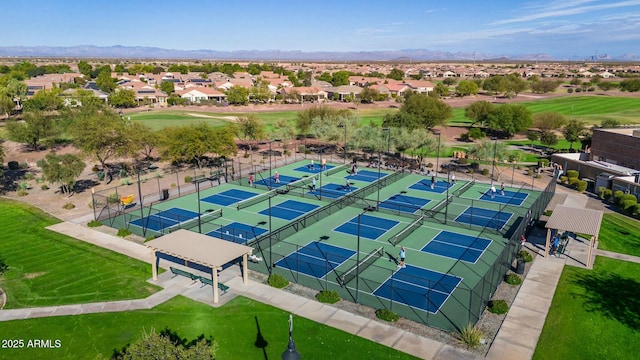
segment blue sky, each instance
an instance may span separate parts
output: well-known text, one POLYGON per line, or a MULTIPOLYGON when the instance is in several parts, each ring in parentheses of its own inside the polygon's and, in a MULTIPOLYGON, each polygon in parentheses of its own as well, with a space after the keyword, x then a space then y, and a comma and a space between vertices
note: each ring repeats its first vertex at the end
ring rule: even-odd
POLYGON ((456 52, 474 52, 507 55, 545 53, 560 58, 609 54, 615 56, 630 54, 640 55, 640 0, 564 0, 527 1, 483 0, 433 1, 428 0, 364 1, 269 1, 166 1, 112 0, 108 1, 34 0, 3 0, 3 34, 0 38, 0 46, 58 46, 99 45, 147 46, 186 50, 208 49, 225 51, 244 50, 359 51, 422 49, 456 52))

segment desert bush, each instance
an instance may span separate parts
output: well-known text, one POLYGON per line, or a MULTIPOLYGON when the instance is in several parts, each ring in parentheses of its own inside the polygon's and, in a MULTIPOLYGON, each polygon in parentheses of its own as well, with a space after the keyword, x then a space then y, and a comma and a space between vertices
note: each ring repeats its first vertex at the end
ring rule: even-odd
POLYGON ((530 262, 534 260, 533 259, 532 254, 525 250, 521 250, 518 254, 517 256, 520 260, 521 259, 526 262, 530 262))
POLYGON ((186 183, 191 183, 192 181, 192 177, 190 176, 185 176, 184 181, 186 183))
POLYGON ((337 291, 333 290, 325 290, 318 292, 315 297, 319 301, 323 303, 327 303, 332 304, 337 302, 341 300, 341 298, 337 291))
POLYGON ((579 172, 576 170, 568 170, 566 171, 567 177, 572 178, 578 178, 579 176, 579 172))
POLYGON ((565 184, 567 183, 569 178, 566 176, 560 176, 560 178, 559 178, 561 182, 561 183, 565 184))
POLYGON ((122 228, 118 230, 117 236, 121 237, 125 237, 129 235, 131 235, 131 231, 125 228, 122 228))
POLYGON ((458 340, 468 348, 466 349, 471 349, 476 347, 479 345, 483 335, 481 331, 478 327, 474 326, 470 323, 462 329, 458 335, 458 340))
POLYGON ((553 210, 545 210, 543 214, 546 216, 551 216, 553 212, 553 210))
POLYGON ((48 185, 44 184, 41 185, 41 190, 47 190, 49 189, 48 185))
POLYGON ((489 169, 485 168, 483 169, 482 170, 482 175, 487 176, 489 175, 489 169))
POLYGON ((604 199, 604 193, 606 189, 606 187, 602 186, 601 185, 598 189, 598 195, 600 199, 604 199))
POLYGON ((118 194, 116 193, 111 193, 107 196, 107 200, 108 204, 115 204, 119 203, 120 200, 118 194))
POLYGON ((395 322, 399 320, 399 315, 392 311, 387 309, 377 309, 375 312, 377 318, 390 322, 395 322))
POLYGON ((28 195, 28 192, 25 190, 21 189, 17 191, 17 195, 21 197, 28 195))
POLYGON ((268 282, 270 286, 277 288, 282 288, 286 287, 289 283, 287 279, 282 276, 278 274, 271 274, 268 279, 268 282))
POLYGON ((613 194, 613 191, 610 189, 605 189, 604 194, 604 198, 606 201, 610 201, 613 194))
POLYGON ((576 187, 577 191, 582 192, 586 191, 588 185, 587 181, 583 180, 578 180, 576 187))
POLYGON ((488 302, 488 309, 491 313, 498 314, 504 314, 508 312, 509 307, 505 300, 493 300, 488 302))
POLYGON ((506 282, 511 285, 520 285, 522 282, 522 278, 516 274, 514 273, 510 273, 506 275, 504 279, 505 281, 506 282))
POLYGON ((131 185, 132 183, 132 181, 130 179, 126 178, 121 180, 121 185, 126 186, 131 185))
POLYGON ((63 209, 67 210, 71 210, 71 209, 75 208, 75 205, 72 203, 66 203, 63 205, 63 209))
POLYGON ((92 228, 94 227, 98 227, 104 225, 99 221, 93 220, 88 223, 87 222, 87 226, 92 228))

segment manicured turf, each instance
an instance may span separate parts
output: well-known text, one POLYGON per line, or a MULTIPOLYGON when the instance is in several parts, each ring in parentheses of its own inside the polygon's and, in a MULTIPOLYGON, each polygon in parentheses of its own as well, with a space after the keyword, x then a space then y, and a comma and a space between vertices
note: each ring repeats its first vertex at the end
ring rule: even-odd
POLYGON ((557 112, 565 115, 570 118, 578 118, 585 121, 590 124, 600 124, 604 115, 610 118, 616 119, 624 123, 640 123, 640 102, 637 98, 604 96, 564 96, 551 99, 521 103, 534 113, 543 112, 557 112))
POLYGON ((600 232, 598 248, 604 250, 632 255, 636 256, 640 256, 640 221, 631 218, 627 216, 615 213, 604 214, 600 232))
POLYGON ((0 254, 10 268, 0 278, 0 285, 7 294, 6 308, 18 308, 138 298, 145 298, 159 289, 145 281, 150 277, 150 266, 140 261, 68 237, 43 228, 59 221, 34 208, 15 201, 0 199, 0 217, 3 225, 0 234, 0 254))
POLYGON ((601 257, 597 257, 594 266, 594 270, 565 266, 533 358, 538 359, 635 359, 640 351, 640 264, 601 257))
MULTIPOLYGON (((100 354, 105 358, 110 357, 114 349, 120 349, 140 338, 143 331, 170 329, 182 337, 191 340, 202 334, 213 337, 219 346, 216 359, 279 359, 288 342, 288 312, 241 297, 232 300, 218 309, 183 297, 176 297, 150 310, 115 313, 109 313, 24 320, 0 323, 0 339, 60 339, 62 347, 56 349, 2 349, 0 356, 13 359, 94 359, 100 354)), ((298 350, 304 359, 416 359, 411 356, 379 344, 306 319, 294 316, 294 339, 298 350)))

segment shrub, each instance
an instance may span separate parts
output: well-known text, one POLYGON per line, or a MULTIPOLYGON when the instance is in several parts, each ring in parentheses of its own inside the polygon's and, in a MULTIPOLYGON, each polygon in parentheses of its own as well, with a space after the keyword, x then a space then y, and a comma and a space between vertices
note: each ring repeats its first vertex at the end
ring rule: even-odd
POLYGON ((489 169, 485 168, 483 169, 482 170, 482 175, 486 176, 489 175, 489 169))
POLYGON ((192 177, 190 176, 185 176, 184 181, 186 183, 191 183, 192 181, 192 177))
POLYGON ((387 309, 378 309, 374 312, 379 319, 390 322, 395 322, 399 320, 399 315, 392 311, 387 309))
POLYGON ((20 169, 27 169, 29 166, 27 162, 20 162, 19 165, 20 169))
POLYGON ((525 250, 521 250, 518 254, 517 256, 520 260, 521 259, 526 262, 530 262, 534 260, 533 259, 532 254, 525 250))
POLYGON ((125 237, 131 234, 131 233, 132 232, 125 228, 122 228, 118 230, 117 236, 121 237, 125 237))
POLYGON ((545 210, 543 214, 546 216, 551 216, 553 212, 553 210, 545 210))
POLYGON ((619 205, 621 199, 624 194, 624 192, 620 190, 616 190, 613 194, 614 200, 613 202, 617 205, 619 205))
POLYGON ((24 179, 27 180, 33 180, 35 177, 33 173, 28 172, 24 174, 24 179))
POLYGON ((458 163, 461 164, 466 164, 468 163, 468 159, 466 158, 460 158, 459 160, 458 158, 458 163))
POLYGON ((600 186, 598 189, 598 195, 600 199, 604 199, 604 193, 606 189, 604 186, 600 186))
POLYGON ((25 191, 29 189, 30 187, 28 182, 20 182, 18 186, 18 189, 21 190, 25 190, 25 191))
POLYGON ((611 197, 612 197, 613 193, 611 189, 605 189, 604 194, 604 198, 606 201, 610 201, 611 197))
POLYGON ((67 203, 63 205, 63 209, 67 210, 71 210, 71 209, 75 208, 75 205, 72 203, 67 203))
POLYGON ((633 210, 634 211, 637 204, 637 200, 633 199, 634 200, 629 199, 627 200, 622 200, 622 202, 621 207, 624 212, 630 215, 633 214, 633 210))
POLYGON ((583 180, 578 180, 578 181, 576 185, 577 191, 582 192, 586 191, 588 185, 587 181, 583 180))
POLYGON ((41 185, 41 190, 47 190, 49 189, 48 185, 44 184, 41 185))
POLYGON ((568 181, 568 185, 573 188, 576 188, 578 183, 580 180, 577 178, 569 177, 568 181))
POLYGON ((476 139, 481 139, 486 137, 486 133, 479 128, 474 128, 470 129, 468 133, 467 133, 469 138, 476 139))
POLYGON ((634 208, 633 214, 636 218, 640 218, 640 204, 636 204, 634 208))
POLYGON ((488 302, 488 309, 491 313, 498 314, 504 314, 508 312, 509 308, 509 307, 505 300, 493 300, 488 302))
POLYGON ((504 281, 511 285, 519 285, 522 283, 522 279, 518 275, 514 273, 511 273, 506 275, 504 281))
POLYGON ((111 193, 107 196, 107 200, 108 204, 115 204, 119 203, 120 200, 117 193, 111 193))
POLYGON ((547 167, 549 164, 549 160, 547 159, 539 159, 538 164, 539 166, 543 167, 547 167))
POLYGON ((176 188, 177 187, 176 183, 171 183, 170 186, 172 188, 176 188))
POLYGON ((466 345, 467 349, 471 349, 476 347, 479 345, 483 335, 481 331, 478 327, 474 326, 470 323, 462 329, 458 335, 459 340, 462 344, 466 345))
POLYGON ((560 176, 560 178, 559 178, 562 184, 563 183, 567 183, 569 178, 566 176, 560 176))
POLYGON ((156 239, 156 236, 155 235, 151 235, 147 237, 144 242, 146 242, 156 239))
POLYGON ((566 173, 569 178, 578 178, 579 176, 579 172, 576 170, 567 170, 566 173))
POLYGON ((98 227, 104 225, 99 221, 93 220, 88 223, 87 222, 87 226, 92 228, 94 227, 98 227))
POLYGON ((17 191, 17 195, 21 197, 28 195, 28 192, 25 190, 21 189, 17 191))
POLYGON ((126 186, 131 185, 132 183, 130 179, 126 178, 121 180, 121 185, 126 186))
POLYGON ((268 279, 268 282, 270 286, 277 288, 282 288, 286 287, 289 283, 287 279, 282 276, 278 274, 271 274, 268 279))
POLYGON ((574 90, 573 88, 569 88, 568 87, 567 92, 571 94, 572 92, 573 94, 574 90))
POLYGON ((323 303, 327 303, 332 304, 337 302, 341 300, 341 298, 337 291, 333 290, 323 290, 316 294, 316 296, 315 296, 317 300, 323 303))

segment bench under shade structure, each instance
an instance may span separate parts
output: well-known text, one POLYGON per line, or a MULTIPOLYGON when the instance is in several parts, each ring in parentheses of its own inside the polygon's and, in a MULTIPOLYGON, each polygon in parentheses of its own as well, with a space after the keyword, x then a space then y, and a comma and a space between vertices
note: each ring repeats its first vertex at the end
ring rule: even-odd
MULTIPOLYGON (((248 257, 252 254, 253 248, 251 247, 193 232, 183 229, 178 230, 150 241, 145 244, 151 250, 152 256, 151 262, 154 282, 158 280, 158 266, 160 259, 160 254, 165 254, 180 260, 180 265, 187 265, 192 264, 211 269, 211 279, 200 280, 204 283, 212 285, 213 293, 213 302, 218 303, 220 290, 226 291, 228 287, 220 285, 218 281, 218 273, 224 265, 242 257, 242 268, 243 284, 248 284, 248 257)), ((162 259, 167 260, 164 256, 162 259)))

